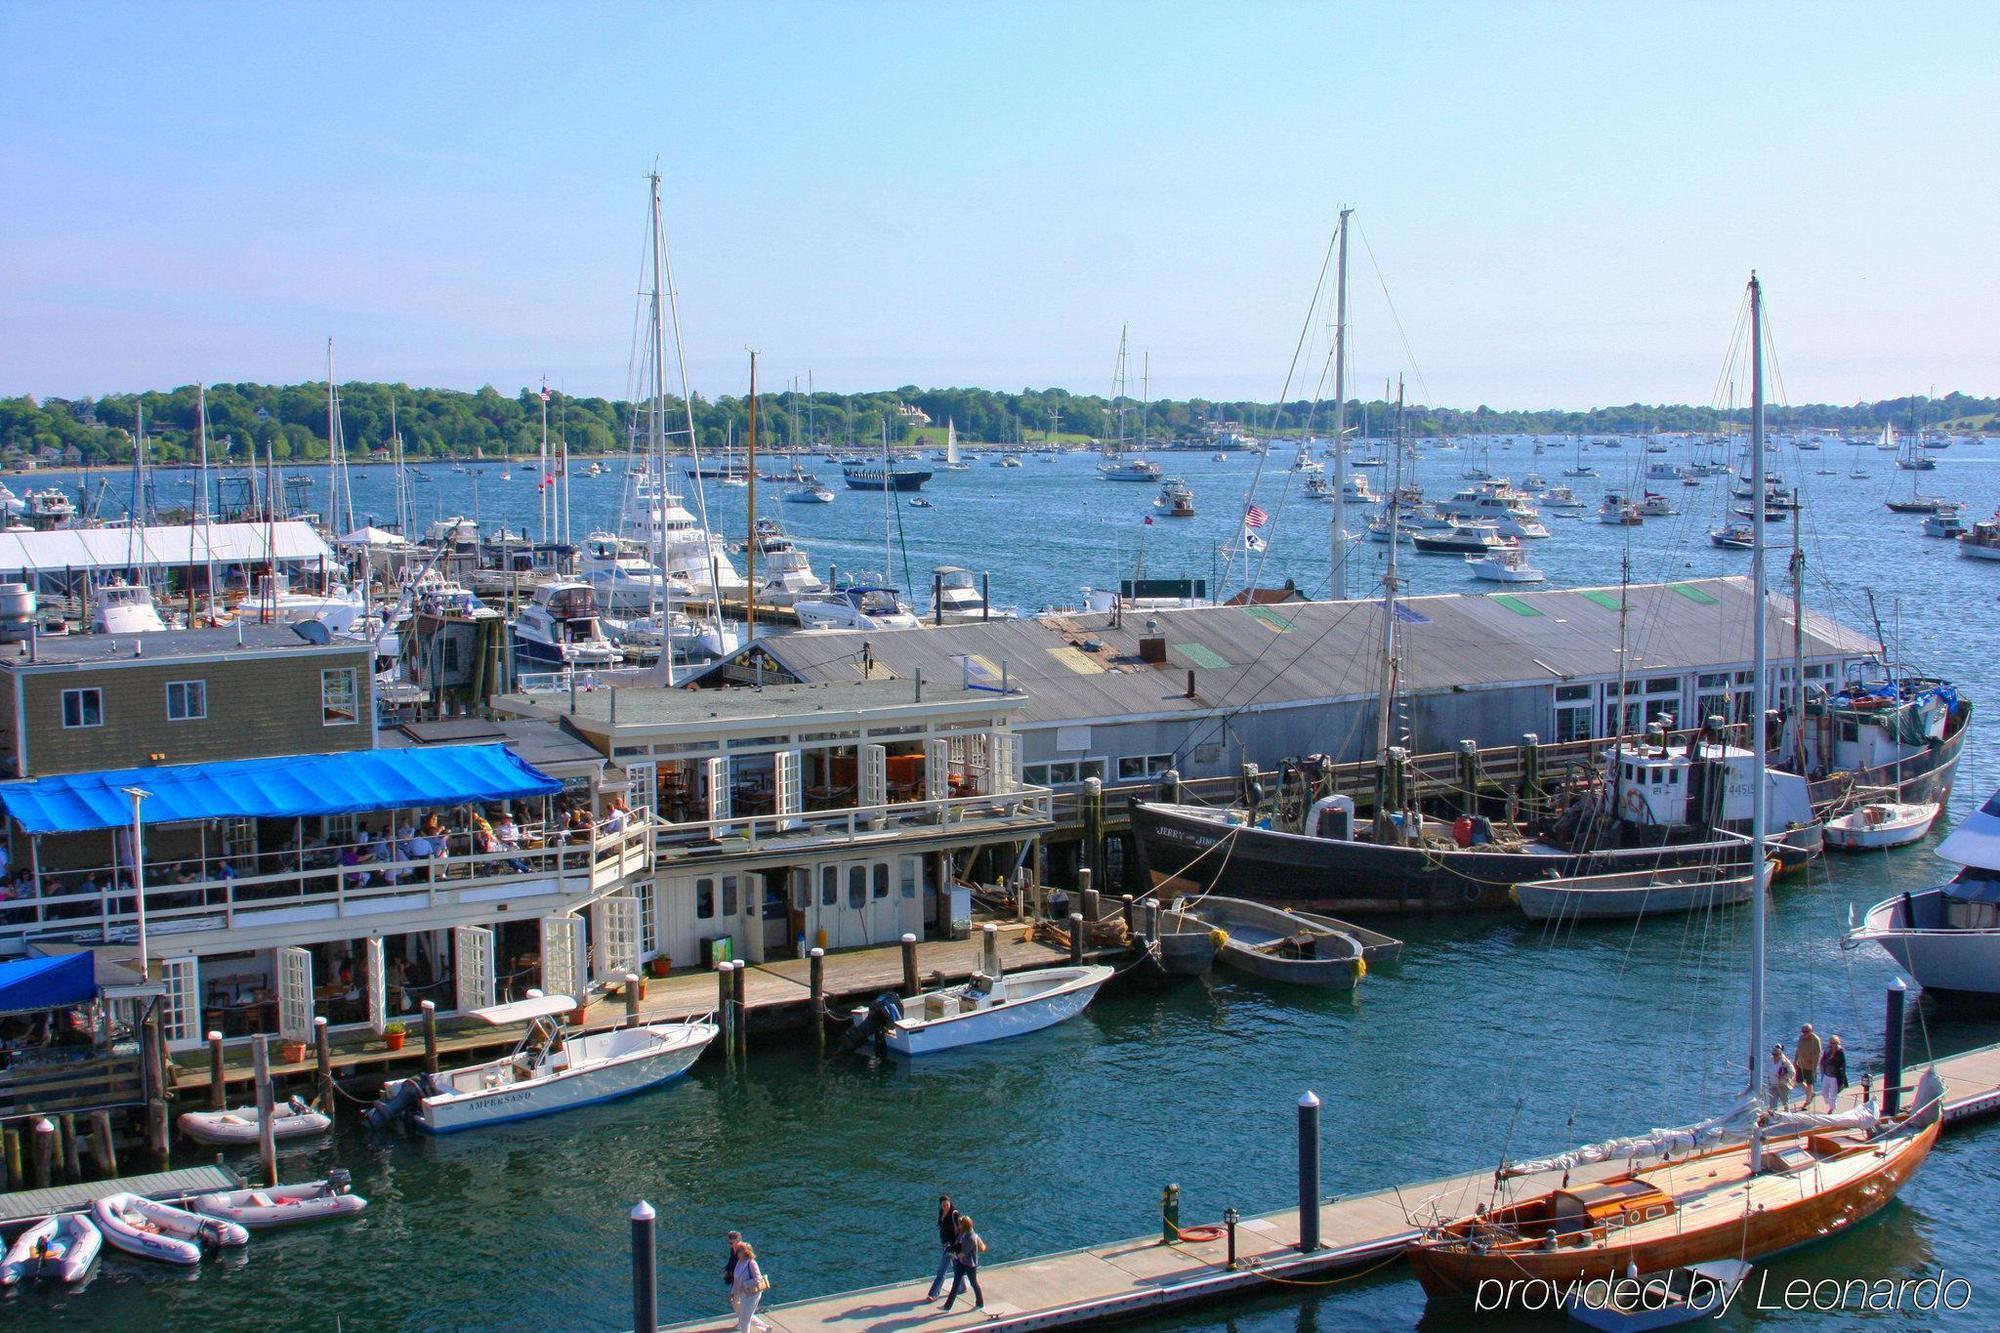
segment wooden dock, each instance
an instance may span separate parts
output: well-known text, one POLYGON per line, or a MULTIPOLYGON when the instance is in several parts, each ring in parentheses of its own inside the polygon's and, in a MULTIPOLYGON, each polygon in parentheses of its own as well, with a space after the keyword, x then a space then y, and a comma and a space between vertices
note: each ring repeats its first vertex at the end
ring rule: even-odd
MULTIPOLYGON (((1491 1187, 1492 1171, 1484 1170, 1388 1190, 1329 1200, 1320 1205, 1320 1249, 1310 1254, 1298 1251, 1299 1228, 1296 1208, 1245 1219, 1238 1223, 1236 1268, 1229 1268, 1226 1240, 1165 1244, 1154 1234, 981 1268, 986 1308, 971 1310, 968 1291, 949 1315, 924 1302, 928 1272, 907 1281, 776 1305, 759 1312, 780 1333, 905 1333, 909 1330, 1041 1329, 1108 1321, 1280 1287, 1324 1288, 1398 1261, 1419 1232, 1408 1216, 1433 1198, 1447 1216, 1477 1206, 1491 1187)), ((1946 1086, 1944 1116, 1947 1128, 2000 1110, 2000 1043, 1935 1062, 1946 1086)), ((1570 1174, 1575 1184, 1607 1178, 1625 1170, 1623 1161, 1578 1169, 1570 1174)), ((670 1326, 676 1330, 728 1331, 736 1321, 718 1316, 670 1326)), ((1522 1177, 1518 1188, 1527 1194, 1561 1183, 1559 1174, 1522 1177)), ((1914 1066, 1905 1081, 1913 1086, 1924 1066, 1914 1066)))
POLYGON ((223 1166, 211 1164, 175 1170, 0 1194, 0 1229, 6 1229, 58 1213, 81 1212, 94 1200, 115 1193, 130 1193, 157 1200, 175 1200, 199 1194, 241 1188, 244 1180, 223 1166))

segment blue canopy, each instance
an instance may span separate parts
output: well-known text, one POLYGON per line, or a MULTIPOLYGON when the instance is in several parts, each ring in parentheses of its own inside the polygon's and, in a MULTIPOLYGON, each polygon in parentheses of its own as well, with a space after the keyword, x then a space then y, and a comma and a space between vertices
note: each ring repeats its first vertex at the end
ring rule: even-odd
POLYGON ((136 786, 149 793, 141 808, 145 825, 239 817, 287 818, 441 806, 551 795, 561 784, 526 763, 500 743, 367 751, 103 771, 0 783, 0 807, 30 834, 120 828, 132 823, 131 799, 124 789, 136 786))
POLYGON ((0 1014, 49 1009, 88 1003, 96 993, 93 954, 85 951, 60 956, 28 958, 0 964, 0 1014))

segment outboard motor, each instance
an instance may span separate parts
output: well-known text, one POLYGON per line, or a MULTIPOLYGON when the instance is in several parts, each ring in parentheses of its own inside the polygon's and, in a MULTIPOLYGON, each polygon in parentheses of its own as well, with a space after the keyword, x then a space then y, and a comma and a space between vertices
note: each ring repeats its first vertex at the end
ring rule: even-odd
POLYGON ((346 1195, 352 1192, 351 1173, 347 1168, 336 1166, 329 1169, 327 1177, 327 1185, 330 1192, 336 1195, 346 1195))
POLYGON ((886 1033, 903 1015, 900 997, 895 992, 883 992, 865 1010, 857 1011, 853 1022, 838 1047, 841 1055, 855 1052, 872 1039, 876 1055, 887 1056, 886 1033))
POLYGON ((394 1087, 394 1091, 386 1093, 366 1114, 365 1119, 370 1128, 381 1129, 413 1113, 425 1092, 422 1078, 412 1077, 401 1080, 394 1087))

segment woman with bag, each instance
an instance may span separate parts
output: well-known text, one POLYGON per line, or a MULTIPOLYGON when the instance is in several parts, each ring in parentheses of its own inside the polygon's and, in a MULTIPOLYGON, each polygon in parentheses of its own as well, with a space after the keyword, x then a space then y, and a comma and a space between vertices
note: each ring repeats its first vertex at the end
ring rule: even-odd
POLYGON ((737 1241, 736 1246, 736 1260, 732 1274, 732 1294, 738 1312, 737 1333, 748 1333, 752 1328, 769 1329, 771 1325, 756 1315, 763 1294, 769 1289, 769 1283, 756 1259, 754 1248, 746 1241, 737 1241))
POLYGON ((975 1231, 973 1219, 961 1213, 958 1219, 958 1244, 953 1256, 953 1284, 942 1307, 948 1313, 968 1281, 975 1297, 975 1309, 984 1308, 983 1293, 978 1280, 979 1257, 988 1247, 975 1231))

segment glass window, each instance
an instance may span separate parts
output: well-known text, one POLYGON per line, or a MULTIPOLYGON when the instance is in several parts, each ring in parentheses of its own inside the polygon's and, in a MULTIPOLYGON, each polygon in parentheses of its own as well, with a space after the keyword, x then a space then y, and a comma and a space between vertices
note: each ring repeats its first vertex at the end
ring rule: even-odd
POLYGON ((872 898, 878 901, 888 897, 890 886, 890 869, 888 863, 875 863, 872 873, 872 898))
POLYGON ((1173 763, 1173 756, 1169 754, 1120 757, 1118 761, 1118 775, 1121 780, 1134 780, 1156 776, 1169 770, 1173 763))
POLYGON ((795 911, 803 913, 811 906, 811 879, 810 872, 802 869, 792 871, 792 906, 795 911))
POLYGON ((1591 707, 1587 704, 1557 708, 1555 739, 1558 743, 1585 740, 1591 737, 1591 707))
POLYGON ((723 916, 736 916, 740 910, 737 875, 726 875, 721 877, 722 893, 721 897, 722 911, 723 916))
POLYGON ((359 720, 358 705, 357 674, 354 668, 322 670, 322 703, 323 725, 330 726, 356 724, 359 720))
POLYGON ((715 913, 714 880, 705 877, 695 880, 695 907, 697 918, 706 920, 714 918, 715 913))
POLYGON ((207 715, 205 681, 195 680, 170 682, 166 685, 166 699, 167 717, 169 721, 194 720, 205 719, 207 715))
POLYGON ((917 892, 917 863, 916 858, 902 858, 900 866, 900 894, 903 899, 915 899, 917 892))
POLYGON ((1672 692, 1677 693, 1680 688, 1679 678, 1653 678, 1646 681, 1646 692, 1656 694, 1672 692))
POLYGON ((101 690, 96 687, 64 690, 61 697, 63 728, 84 728, 97 727, 103 725, 103 715, 101 690))
POLYGON ((1587 701, 1591 698, 1592 689, 1591 685, 1564 685, 1556 687, 1555 697, 1558 702, 1568 702, 1587 701))
POLYGON ((1729 682, 1729 673, 1705 673, 1699 675, 1697 681, 1698 688, 1705 689, 1719 689, 1727 686, 1729 682))
POLYGON ((1038 786, 1051 786, 1050 765, 1044 764, 1030 764, 1023 767, 1023 781, 1029 785, 1038 786))
POLYGON ((852 909, 861 909, 865 904, 866 900, 868 876, 866 866, 856 865, 849 868, 848 879, 848 906, 852 909))
POLYGON ((822 868, 821 877, 822 883, 821 906, 826 907, 834 907, 838 905, 839 876, 838 867, 829 865, 822 868))

